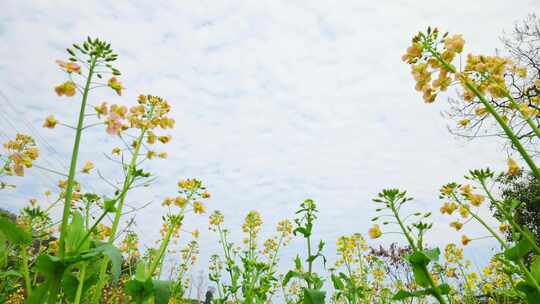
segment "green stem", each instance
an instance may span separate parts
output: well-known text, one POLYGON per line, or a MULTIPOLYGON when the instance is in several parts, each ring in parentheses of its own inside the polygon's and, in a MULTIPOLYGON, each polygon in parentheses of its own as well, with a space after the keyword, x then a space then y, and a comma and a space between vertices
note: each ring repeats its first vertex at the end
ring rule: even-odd
POLYGON ((92 55, 90 63, 88 75, 84 89, 80 110, 76 132, 75 141, 72 154, 65 194, 65 199, 62 220, 60 229, 59 248, 59 255, 62 260, 65 255, 65 239, 68 222, 68 220, 70 213, 74 187, 75 183, 75 177, 80 144, 87 100, 89 92, 94 69, 96 64, 97 57, 92 55))
POLYGON ((533 121, 530 116, 531 115, 528 115, 521 109, 516 101, 505 88, 503 88, 504 96, 507 97, 510 101, 512 106, 518 110, 531 128, 535 134, 536 136, 540 138, 540 131, 537 126, 533 121))
POLYGON ((48 303, 50 304, 54 304, 59 303, 58 298, 58 297, 60 290, 60 280, 53 280, 51 283, 49 291, 48 303))
POLYGON ((81 269, 81 271, 79 275, 79 283, 77 288, 76 295, 74 302, 74 304, 79 304, 81 299, 82 293, 82 291, 84 284, 86 272, 87 263, 84 263, 81 269))
POLYGON ((230 253, 228 249, 227 240, 225 235, 223 231, 219 225, 216 227, 218 228, 218 232, 226 259, 227 268, 226 270, 229 274, 234 291, 233 296, 236 302, 237 301, 238 301, 236 293, 236 281, 234 277, 233 270, 230 266, 230 263, 234 263, 230 253))
POLYGON ((27 249, 28 251, 28 246, 22 246, 21 250, 22 266, 22 271, 24 278, 27 297, 32 291, 31 282, 29 269, 28 262, 28 254, 27 249))
POLYGON ((283 236, 280 236, 280 238, 278 244, 274 253, 271 259, 270 258, 270 263, 268 271, 268 273, 271 273, 276 262, 278 252, 282 244, 283 238, 283 236))
POLYGON ((312 268, 311 249, 311 238, 309 235, 307 238, 308 260, 308 277, 310 278, 308 281, 307 279, 308 288, 311 288, 311 279, 312 268))
POLYGON ((527 268, 523 262, 523 259, 521 259, 517 261, 517 263, 519 267, 523 272, 528 280, 530 282, 533 284, 537 291, 538 292, 540 292, 540 286, 537 281, 527 268))
POLYGON ((175 227, 174 225, 171 225, 168 230, 166 235, 161 245, 157 255, 156 259, 154 259, 149 268, 149 273, 147 274, 151 277, 154 273, 158 266, 162 264, 161 262, 164 254, 168 246, 171 237, 175 227))
MULTIPOLYGON (((390 201, 390 207, 398 224, 403 232, 409 243, 414 252, 418 251, 413 238, 410 235, 400 217, 395 205, 394 201, 390 201)), ((428 280, 434 292, 433 295, 441 304, 447 304, 441 293, 439 289, 435 283, 426 265, 422 265, 421 269, 425 276, 428 280)))
POLYGON ((468 81, 465 81, 465 85, 475 94, 484 105, 490 113, 496 120, 504 131, 523 158, 530 168, 537 179, 540 180, 540 171, 519 140, 512 130, 503 119, 497 112, 493 106, 479 91, 475 86, 468 81))
MULTIPOLYGON (((136 170, 137 160, 142 143, 146 130, 147 129, 142 129, 140 134, 136 142, 137 143, 133 151, 130 163, 127 170, 127 174, 124 180, 122 190, 118 199, 118 204, 116 207, 116 211, 115 215, 111 229, 111 235, 107 243, 112 244, 116 236, 117 231, 122 213, 123 205, 129 188, 133 182, 133 172, 136 170)), ((93 303, 98 304, 101 297, 101 292, 106 282, 106 274, 107 268, 109 261, 108 257, 104 257, 100 267, 100 271, 98 283, 97 282, 93 303)))

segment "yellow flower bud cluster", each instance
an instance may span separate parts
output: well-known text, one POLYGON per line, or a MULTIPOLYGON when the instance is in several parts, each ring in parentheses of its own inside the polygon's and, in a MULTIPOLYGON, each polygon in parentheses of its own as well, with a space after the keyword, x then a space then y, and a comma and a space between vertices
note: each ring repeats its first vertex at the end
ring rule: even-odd
POLYGON ((454 264, 460 263, 463 259, 464 258, 463 253, 463 249, 457 246, 456 244, 451 243, 446 245, 444 253, 445 261, 446 259, 447 263, 454 264))
POLYGON ((439 54, 439 57, 450 63, 455 57, 455 56, 463 51, 464 41, 461 35, 456 35, 449 37, 446 34, 440 39, 438 29, 433 30, 429 29, 427 34, 421 33, 414 37, 411 45, 401 59, 411 65, 411 72, 416 82, 415 89, 423 93, 424 101, 428 103, 434 102, 438 93, 446 91, 448 87, 452 84, 452 80, 449 76, 449 70, 441 68, 441 64, 433 55, 434 47, 442 44, 442 49, 439 54), (432 75, 438 71, 437 79, 432 79, 432 75))
POLYGON ((474 97, 474 93, 465 86, 465 81, 473 82, 481 94, 488 94, 493 98, 501 98, 507 90, 504 75, 513 69, 512 63, 510 59, 504 58, 497 56, 489 56, 468 54, 463 73, 458 75, 460 82, 462 82, 464 90, 464 100, 471 101, 474 97))
POLYGON ((242 230, 244 233, 248 233, 250 234, 254 237, 256 237, 263 223, 262 218, 259 212, 257 211, 250 211, 246 216, 244 222, 242 226, 242 230))
POLYGON ((24 176, 24 168, 31 168, 33 163, 39 156, 39 150, 33 138, 27 135, 19 133, 15 138, 4 143, 3 146, 7 152, 7 159, 4 164, 3 172, 7 175, 11 175, 24 176))
POLYGON ((218 226, 222 225, 224 221, 224 217, 222 213, 220 211, 216 210, 209 216, 209 229, 213 231, 216 231, 218 226))
POLYGON ((338 254, 338 258, 335 264, 337 268, 344 264, 351 266, 360 262, 360 257, 362 252, 367 250, 368 247, 363 237, 358 232, 350 236, 341 236, 337 238, 336 245, 336 250, 338 254))
POLYGON ((136 233, 129 231, 126 235, 122 242, 120 246, 120 251, 127 254, 129 258, 134 257, 136 257, 134 258, 140 257, 138 237, 136 233))
POLYGON ((290 220, 285 219, 279 222, 278 221, 277 227, 276 229, 279 235, 279 237, 281 237, 285 243, 289 243, 288 242, 292 236, 293 226, 293 225, 290 220))
POLYGON ((190 268, 188 267, 191 266, 195 265, 199 253, 200 253, 199 249, 199 245, 197 241, 193 240, 192 239, 185 247, 180 250, 180 256, 182 261, 181 264, 181 268, 183 265, 184 271, 186 271, 190 268))

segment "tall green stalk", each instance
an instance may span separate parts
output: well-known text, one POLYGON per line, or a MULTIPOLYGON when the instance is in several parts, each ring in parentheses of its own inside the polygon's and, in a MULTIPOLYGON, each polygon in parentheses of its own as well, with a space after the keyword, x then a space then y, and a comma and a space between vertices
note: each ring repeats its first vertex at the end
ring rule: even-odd
POLYGON ((168 246, 170 239, 175 228, 175 225, 170 225, 164 238, 161 244, 160 248, 156 257, 152 262, 149 267, 149 271, 148 274, 150 277, 153 275, 159 265, 160 266, 162 263, 163 257, 168 246))
MULTIPOLYGON (((123 206, 127 193, 135 178, 134 173, 136 167, 140 149, 142 145, 142 141, 146 132, 146 129, 142 129, 140 134, 136 141, 136 145, 132 153, 131 160, 128 167, 127 172, 120 195, 118 199, 118 204, 116 207, 116 211, 111 230, 111 234, 107 243, 111 244, 114 242, 122 214, 123 206)), ((109 260, 105 255, 101 263, 98 282, 96 286, 93 303, 98 304, 101 297, 101 292, 106 282, 106 273, 109 260)))
MULTIPOLYGON (((85 115, 85 111, 92 78, 97 59, 96 55, 91 55, 88 74, 85 86, 83 90, 83 94, 77 126, 75 139, 69 171, 66 190, 65 193, 65 199, 60 230, 59 247, 59 257, 64 260, 65 254, 65 240, 73 196, 73 191, 75 184, 75 177, 80 143, 82 134, 85 115)), ((49 303, 57 303, 60 290, 60 281, 56 280, 51 283, 49 291, 49 303)))
POLYGON ((84 89, 76 131, 75 139, 69 171, 66 190, 65 193, 65 199, 62 220, 60 229, 59 248, 59 255, 62 260, 65 255, 65 241, 66 233, 71 207, 75 182, 75 177, 80 144, 85 116, 85 111, 92 78, 96 64, 97 57, 92 54, 88 74, 84 89))
POLYGON ((75 297, 74 304, 79 304, 81 299, 82 293, 83 288, 86 274, 87 263, 85 262, 82 267, 79 274, 79 283, 77 287, 76 295, 75 297))
POLYGON ((26 294, 29 295, 32 291, 30 275, 28 263, 28 246, 25 245, 21 245, 21 256, 22 262, 21 260, 22 265, 21 265, 23 277, 25 282, 26 294))
MULTIPOLYGON (((397 222, 405 236, 411 248, 415 252, 421 250, 421 248, 419 249, 415 243, 413 238, 410 234, 407 228, 404 224, 395 205, 395 200, 391 200, 389 205, 392 212, 397 222)), ((443 297, 440 291, 432 277, 426 265, 422 265, 421 269, 428 281, 433 291, 433 296, 442 304, 446 304, 446 300, 443 297)))

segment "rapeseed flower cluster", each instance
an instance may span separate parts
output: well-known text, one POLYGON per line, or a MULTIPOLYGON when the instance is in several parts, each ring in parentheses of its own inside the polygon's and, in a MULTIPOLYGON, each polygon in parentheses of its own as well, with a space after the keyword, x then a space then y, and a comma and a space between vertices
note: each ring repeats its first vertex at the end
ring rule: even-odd
POLYGON ((24 176, 24 168, 31 168, 33 163, 39 156, 39 150, 34 140, 31 136, 19 133, 15 136, 15 139, 9 140, 2 145, 7 152, 3 166, 0 170, 0 177, 2 173, 8 175, 24 176))

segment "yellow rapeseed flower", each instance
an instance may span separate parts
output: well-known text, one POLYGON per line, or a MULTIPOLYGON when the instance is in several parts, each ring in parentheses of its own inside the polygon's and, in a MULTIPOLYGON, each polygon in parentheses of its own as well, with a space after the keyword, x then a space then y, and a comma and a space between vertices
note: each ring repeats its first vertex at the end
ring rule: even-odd
POLYGON ((167 197, 163 200, 162 205, 163 206, 169 206, 173 204, 174 199, 169 197, 167 197))
POLYGON ((64 70, 68 73, 72 73, 74 72, 80 74, 81 74, 81 67, 77 63, 71 62, 67 62, 60 60, 56 60, 56 63, 64 70))
POLYGON ((185 197, 179 196, 174 199, 174 204, 179 207, 182 208, 186 206, 188 201, 187 200, 185 197))
POLYGON ((461 53, 463 50, 464 44, 465 42, 462 36, 463 35, 452 35, 454 36, 447 37, 444 41, 445 48, 449 51, 455 53, 461 53))
POLYGON ((457 221, 454 221, 450 223, 451 228, 452 227, 458 231, 462 228, 463 224, 457 221))
POLYGON ((469 200, 473 206, 480 206, 483 201, 484 201, 485 197, 483 195, 477 194, 473 194, 469 195, 469 200))
POLYGON ((519 174, 521 170, 521 169, 515 160, 511 158, 509 158, 507 162, 508 168, 508 174, 511 176, 515 176, 519 174))
POLYGON ((86 161, 81 171, 82 173, 86 173, 86 174, 90 173, 90 171, 94 168, 94 164, 90 161, 86 161))
POLYGON ((458 125, 464 128, 465 127, 470 123, 470 119, 466 118, 465 118, 463 119, 462 119, 458 121, 458 125))
POLYGON ((53 129, 56 125, 58 122, 58 120, 53 116, 55 115, 50 115, 48 116, 47 116, 43 125, 44 129, 45 128, 53 129))
POLYGON ((488 110, 484 107, 477 107, 479 108, 475 108, 475 114, 479 116, 483 116, 487 114, 488 112, 488 110))
POLYGON ((217 226, 222 224, 224 220, 224 218, 223 214, 219 211, 216 210, 210 215, 209 220, 210 225, 217 226))
POLYGON ((374 224, 368 231, 368 234, 370 238, 375 239, 379 238, 382 234, 382 232, 379 225, 378 224, 374 224))
POLYGON ((171 138, 171 136, 169 135, 164 135, 166 136, 162 136, 158 137, 158 139, 161 143, 165 144, 169 142, 170 142, 171 138))
POLYGON ((77 86, 73 81, 67 81, 55 87, 55 91, 58 96, 66 96, 70 97, 75 95, 77 86))
POLYGON ((468 218, 470 214, 468 208, 464 206, 460 206, 459 211, 460 214, 462 218, 468 218))
POLYGON ((111 77, 108 82, 108 86, 112 89, 120 96, 122 95, 122 91, 124 88, 122 85, 122 83, 118 81, 119 80, 115 77, 111 77))
POLYGON ((440 212, 443 214, 447 213, 445 214, 451 215, 458 207, 458 205, 454 202, 446 202, 448 203, 444 203, 442 207, 440 208, 440 212))
POLYGON ((471 240, 471 239, 466 236, 467 235, 462 235, 461 239, 461 243, 465 246, 469 244, 471 240))
POLYGON ((193 209, 194 213, 198 214, 202 214, 204 213, 206 208, 201 202, 195 201, 193 204, 193 209))

